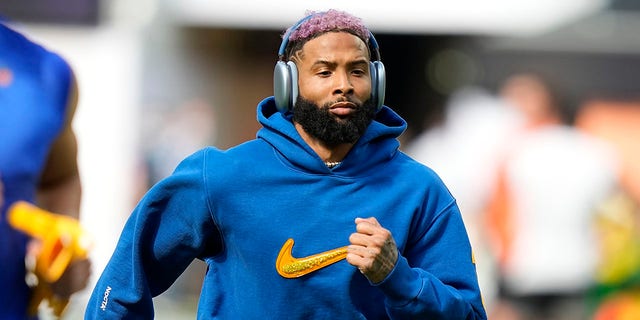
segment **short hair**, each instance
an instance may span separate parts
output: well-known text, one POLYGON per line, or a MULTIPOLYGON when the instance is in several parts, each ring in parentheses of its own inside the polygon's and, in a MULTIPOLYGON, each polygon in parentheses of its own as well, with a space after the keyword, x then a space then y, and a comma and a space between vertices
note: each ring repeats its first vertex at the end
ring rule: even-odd
POLYGON ((361 19, 346 12, 333 9, 323 12, 307 11, 306 15, 299 23, 288 28, 283 35, 283 37, 289 36, 285 40, 289 42, 285 51, 285 55, 288 59, 297 51, 301 49, 306 42, 319 36, 329 32, 338 32, 342 31, 350 33, 358 37, 364 41, 367 46, 369 45, 370 32, 361 19))

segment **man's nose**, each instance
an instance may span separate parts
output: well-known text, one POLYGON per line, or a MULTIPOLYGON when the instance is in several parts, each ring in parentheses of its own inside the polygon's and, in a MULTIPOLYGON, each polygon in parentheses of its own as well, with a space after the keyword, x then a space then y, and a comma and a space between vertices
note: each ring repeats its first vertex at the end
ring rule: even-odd
POLYGON ((345 72, 337 72, 336 71, 334 80, 335 82, 335 86, 334 93, 339 94, 349 94, 353 93, 354 89, 353 85, 350 78, 349 74, 345 72))

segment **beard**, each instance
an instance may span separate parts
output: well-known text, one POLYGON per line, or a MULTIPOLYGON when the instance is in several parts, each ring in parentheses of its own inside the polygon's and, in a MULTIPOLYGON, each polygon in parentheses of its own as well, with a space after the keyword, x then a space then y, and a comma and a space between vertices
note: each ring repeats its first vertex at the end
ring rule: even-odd
POLYGON ((326 104, 321 107, 310 101, 298 96, 296 103, 293 109, 293 121, 301 125, 307 134, 321 141, 328 147, 333 147, 347 143, 355 143, 364 133, 366 129, 375 117, 374 107, 370 98, 362 104, 356 104, 357 108, 354 113, 347 117, 341 118, 334 115, 329 111, 330 106, 336 102, 331 102, 326 104))

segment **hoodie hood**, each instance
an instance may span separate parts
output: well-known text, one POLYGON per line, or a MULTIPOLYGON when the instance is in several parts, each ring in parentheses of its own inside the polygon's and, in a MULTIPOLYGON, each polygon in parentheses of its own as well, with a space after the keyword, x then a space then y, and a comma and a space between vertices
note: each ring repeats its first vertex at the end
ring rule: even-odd
POLYGON ((383 106, 364 133, 345 157, 340 165, 332 169, 327 169, 322 160, 315 152, 302 138, 294 127, 290 113, 283 114, 276 109, 274 97, 268 97, 259 103, 257 110, 257 119, 263 127, 258 131, 257 136, 273 146, 285 162, 297 169, 313 173, 324 173, 331 172, 348 176, 354 176, 364 174, 369 170, 377 170, 378 166, 395 156, 398 151, 399 145, 398 137, 406 130, 407 125, 405 120, 387 106, 383 106))

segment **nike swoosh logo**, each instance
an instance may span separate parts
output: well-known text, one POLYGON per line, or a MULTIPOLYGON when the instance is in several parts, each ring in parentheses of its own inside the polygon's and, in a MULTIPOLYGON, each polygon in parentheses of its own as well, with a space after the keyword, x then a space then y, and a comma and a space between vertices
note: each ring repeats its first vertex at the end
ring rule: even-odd
POLYGON ((297 278, 328 266, 345 258, 347 254, 347 246, 334 249, 302 258, 296 258, 292 256, 292 248, 294 244, 294 239, 288 239, 281 248, 276 261, 276 270, 283 278, 297 278))

